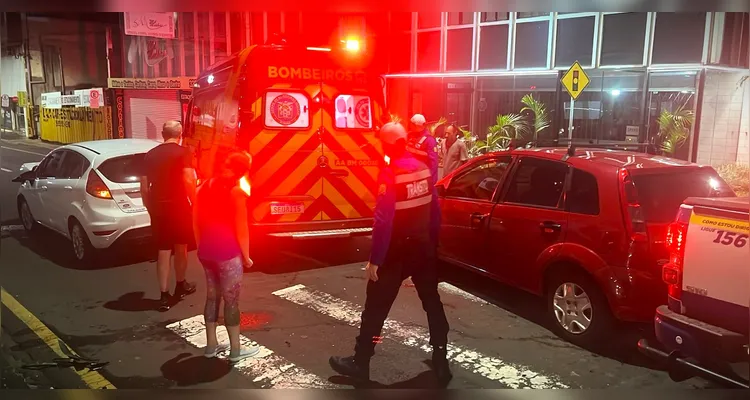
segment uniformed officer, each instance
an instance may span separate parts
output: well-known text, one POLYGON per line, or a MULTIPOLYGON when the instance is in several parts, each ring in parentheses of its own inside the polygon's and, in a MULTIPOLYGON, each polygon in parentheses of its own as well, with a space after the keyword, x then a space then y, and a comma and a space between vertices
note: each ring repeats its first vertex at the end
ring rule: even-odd
POLYGON ((381 342, 381 330, 404 279, 411 276, 424 309, 427 314, 430 333, 430 343, 433 347, 433 368, 440 382, 446 385, 452 378, 448 363, 446 350, 449 327, 438 291, 434 246, 430 238, 429 230, 433 197, 433 179, 429 168, 411 155, 406 149, 407 132, 399 123, 388 123, 381 129, 380 134, 384 150, 391 162, 381 170, 378 180, 379 188, 375 210, 375 221, 372 234, 373 244, 369 262, 366 268, 368 280, 365 304, 361 322, 360 333, 356 340, 355 355, 348 357, 331 357, 329 363, 334 370, 343 375, 369 381, 369 364, 376 344, 381 342))
MULTIPOLYGON (((415 114, 410 120, 415 129, 408 134, 407 145, 407 150, 418 160, 427 165, 432 175, 433 186, 437 182, 438 178, 439 159, 437 154, 438 148, 437 142, 430 132, 425 126, 426 120, 424 116, 420 114, 415 114)), ((432 216, 430 230, 431 239, 436 249, 438 240, 438 235, 440 227, 440 210, 436 190, 433 194, 433 202, 431 206, 431 214, 432 216)))

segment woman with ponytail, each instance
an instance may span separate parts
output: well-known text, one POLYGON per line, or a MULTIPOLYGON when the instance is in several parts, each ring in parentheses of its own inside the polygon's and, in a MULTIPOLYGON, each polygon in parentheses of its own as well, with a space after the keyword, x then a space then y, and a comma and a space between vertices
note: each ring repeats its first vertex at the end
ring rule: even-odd
POLYGON ((252 161, 249 154, 236 152, 228 155, 218 175, 206 182, 198 189, 193 219, 198 255, 206 274, 207 297, 204 312, 207 340, 204 356, 211 358, 229 349, 229 360, 233 363, 258 354, 258 347, 240 347, 240 321, 239 300, 244 270, 253 265, 249 255, 249 237, 247 203, 249 194, 249 184, 241 185, 241 181, 248 183, 247 177, 252 161), (230 340, 229 346, 218 343, 216 332, 219 311, 222 298, 224 302, 224 321, 230 340))

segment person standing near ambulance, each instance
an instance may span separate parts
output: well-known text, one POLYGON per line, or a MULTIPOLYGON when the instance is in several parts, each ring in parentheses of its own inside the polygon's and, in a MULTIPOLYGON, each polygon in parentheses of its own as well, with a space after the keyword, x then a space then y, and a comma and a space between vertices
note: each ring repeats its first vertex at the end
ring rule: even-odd
POLYGON ((373 244, 369 262, 366 268, 367 281, 366 297, 359 335, 356 340, 354 355, 349 357, 332 356, 328 363, 339 374, 369 381, 370 358, 374 355, 375 344, 380 342, 382 328, 404 279, 411 276, 424 309, 427 314, 430 333, 430 343, 433 347, 433 368, 441 384, 447 384, 452 378, 447 359, 447 338, 449 327, 439 294, 435 255, 430 226, 433 198, 434 179, 429 168, 406 151, 407 132, 399 123, 386 123, 380 131, 384 152, 391 161, 380 173, 378 180, 379 187, 375 210, 375 221, 372 233, 373 244))
POLYGON ((140 179, 141 194, 151 220, 152 235, 158 248, 157 273, 161 295, 158 311, 170 310, 172 298, 179 299, 196 291, 196 285, 186 282, 187 261, 187 246, 192 240, 191 208, 195 198, 195 172, 192 166, 191 155, 188 150, 180 145, 182 126, 179 121, 174 120, 165 122, 162 131, 164 142, 147 153, 143 161, 144 176, 140 179), (169 292, 168 285, 172 252, 174 252, 174 266, 177 283, 172 297, 169 292))
MULTIPOLYGON (((408 134, 406 149, 410 153, 418 160, 425 164, 429 169, 432 176, 432 180, 433 188, 439 177, 439 161, 437 152, 438 148, 437 142, 425 125, 426 121, 425 117, 421 114, 415 114, 410 120, 414 129, 408 134)), ((430 235, 436 251, 438 243, 438 237, 440 226, 441 215, 437 195, 437 191, 433 189, 433 197, 431 207, 431 216, 430 235)))

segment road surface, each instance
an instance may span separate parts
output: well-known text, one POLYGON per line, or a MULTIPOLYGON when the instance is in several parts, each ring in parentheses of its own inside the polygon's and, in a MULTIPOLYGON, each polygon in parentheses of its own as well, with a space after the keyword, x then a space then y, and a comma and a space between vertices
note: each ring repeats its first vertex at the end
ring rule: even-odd
MULTIPOLYGON (((10 182, 23 162, 39 161, 51 146, 25 140, 3 140, 0 179, 0 201, 3 226, 0 260, 3 294, 2 325, 3 353, 12 357, 17 367, 73 354, 110 363, 98 371, 53 368, 25 373, 28 383, 41 387, 76 388, 99 387, 132 388, 351 388, 359 385, 334 373, 326 363, 330 355, 349 355, 352 351, 366 286, 363 269, 370 247, 370 238, 269 245, 256 261, 256 272, 245 274, 241 303, 244 341, 262 346, 261 355, 232 367, 220 359, 209 360, 201 357, 204 342, 202 312, 205 289, 203 273, 194 253, 190 254, 189 279, 198 283, 198 291, 164 313, 156 311, 158 291, 152 250, 141 248, 122 249, 108 253, 102 262, 84 269, 73 266, 68 242, 52 233, 26 234, 20 227, 15 202, 17 184, 10 182)), ((596 354, 558 339, 544 325, 540 300, 449 266, 441 266, 441 294, 451 327, 451 363, 455 377, 448 388, 700 388, 710 386, 697 378, 676 384, 636 351, 635 344, 644 330, 648 335, 649 326, 627 326, 611 339, 612 351, 596 354)), ((392 310, 371 368, 374 387, 433 388, 438 386, 429 368, 430 352, 426 319, 413 286, 405 284, 392 310)))

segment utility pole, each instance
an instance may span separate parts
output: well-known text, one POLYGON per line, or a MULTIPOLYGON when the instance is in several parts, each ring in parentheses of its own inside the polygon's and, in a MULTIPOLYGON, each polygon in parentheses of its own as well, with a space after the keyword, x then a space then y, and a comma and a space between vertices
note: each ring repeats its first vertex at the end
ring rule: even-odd
POLYGON ((29 41, 30 39, 28 23, 28 13, 21 13, 23 51, 25 59, 26 85, 27 94, 26 117, 28 122, 27 137, 37 137, 37 128, 34 116, 34 97, 32 85, 31 64, 31 58, 29 41))

